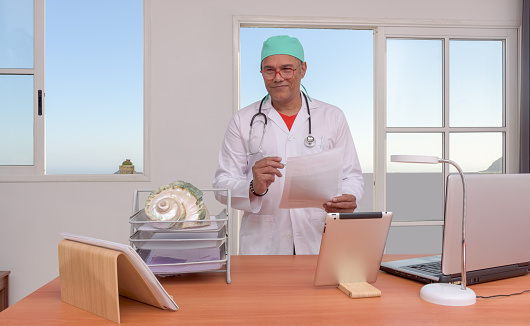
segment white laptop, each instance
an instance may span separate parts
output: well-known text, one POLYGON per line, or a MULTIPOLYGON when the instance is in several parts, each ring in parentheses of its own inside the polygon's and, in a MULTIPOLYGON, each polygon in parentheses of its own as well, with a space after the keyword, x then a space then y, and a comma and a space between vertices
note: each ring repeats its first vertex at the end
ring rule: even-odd
MULTIPOLYGON (((466 243, 467 285, 527 274, 530 272, 530 247, 528 240, 530 229, 530 174, 466 174, 466 243)), ((382 263, 380 270, 427 283, 437 282, 450 283, 461 281, 462 197, 462 183, 459 174, 448 176, 447 181, 442 254, 423 258, 402 260, 382 263)))

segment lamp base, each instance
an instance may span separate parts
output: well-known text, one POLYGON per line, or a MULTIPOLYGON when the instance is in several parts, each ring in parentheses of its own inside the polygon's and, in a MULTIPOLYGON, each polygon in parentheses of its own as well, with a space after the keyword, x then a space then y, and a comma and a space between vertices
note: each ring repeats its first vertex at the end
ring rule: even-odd
POLYGON ((476 304, 476 295, 474 291, 469 288, 463 290, 460 285, 443 283, 433 283, 423 286, 420 292, 420 297, 424 300, 436 304, 448 306, 466 306, 476 304))

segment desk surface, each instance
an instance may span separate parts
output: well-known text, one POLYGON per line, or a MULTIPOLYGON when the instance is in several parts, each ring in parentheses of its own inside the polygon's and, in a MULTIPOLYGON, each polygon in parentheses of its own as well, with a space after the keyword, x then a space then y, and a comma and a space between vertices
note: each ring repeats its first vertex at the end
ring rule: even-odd
MULTIPOLYGON (((420 299, 418 294, 423 284, 381 272, 374 286, 382 291, 382 296, 375 298, 351 299, 335 287, 315 288, 312 284, 318 256, 231 256, 231 271, 232 283, 227 285, 224 273, 189 274, 161 279, 166 291, 173 296, 180 309, 175 312, 163 310, 120 297, 121 325, 186 325, 190 324, 217 325, 347 325, 420 325, 445 324, 458 325, 462 324, 483 325, 528 325, 530 321, 530 293, 508 297, 478 299, 475 305, 464 307, 448 307, 431 304, 420 299)), ((112 322, 64 303, 60 299, 60 287, 58 277, 25 298, 0 313, 0 325, 117 325, 112 322)), ((530 289, 530 275, 470 286, 478 296, 515 293, 530 289)), ((397 259, 404 256, 385 256, 385 260, 397 259)))

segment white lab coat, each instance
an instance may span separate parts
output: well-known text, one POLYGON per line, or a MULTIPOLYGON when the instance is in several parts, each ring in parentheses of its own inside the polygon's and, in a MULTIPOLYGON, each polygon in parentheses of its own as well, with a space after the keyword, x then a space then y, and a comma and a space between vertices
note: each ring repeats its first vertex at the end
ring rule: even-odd
MULTIPOLYGON (((252 170, 254 163, 266 155, 282 157, 285 163, 286 158, 314 153, 337 147, 345 148, 343 170, 342 193, 355 195, 358 203, 363 199, 363 178, 354 143, 344 114, 339 108, 314 99, 309 103, 311 115, 312 133, 317 142, 315 147, 309 148, 303 143, 309 132, 308 112, 304 100, 290 131, 279 114, 272 106, 270 100, 263 104, 262 109, 268 120, 261 153, 248 156, 250 120, 258 111, 260 101, 252 104, 236 113, 232 118, 227 128, 219 155, 219 163, 213 183, 214 188, 231 188, 232 207, 244 211, 240 232, 240 254, 284 255, 293 253, 293 245, 296 249, 296 254, 318 254, 321 240, 326 213, 323 208, 278 209, 285 179, 276 177, 265 196, 249 200, 249 184, 253 177, 252 170)), ((255 119, 252 137, 252 150, 257 151, 262 134, 259 122, 255 119)), ((226 195, 219 192, 215 196, 221 203, 226 203, 226 195)))

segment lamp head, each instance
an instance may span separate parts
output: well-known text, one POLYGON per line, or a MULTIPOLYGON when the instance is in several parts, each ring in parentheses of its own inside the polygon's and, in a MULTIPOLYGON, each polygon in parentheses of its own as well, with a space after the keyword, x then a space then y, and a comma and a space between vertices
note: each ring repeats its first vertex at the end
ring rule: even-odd
POLYGON ((439 158, 435 156, 429 156, 409 155, 391 155, 391 162, 413 163, 419 163, 436 164, 440 162, 440 158, 439 158))

